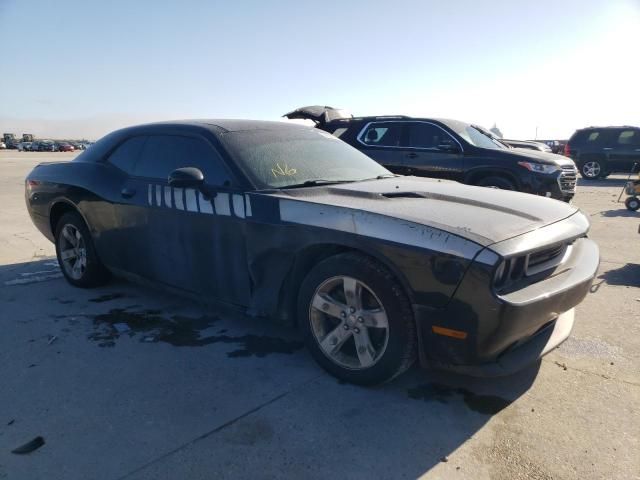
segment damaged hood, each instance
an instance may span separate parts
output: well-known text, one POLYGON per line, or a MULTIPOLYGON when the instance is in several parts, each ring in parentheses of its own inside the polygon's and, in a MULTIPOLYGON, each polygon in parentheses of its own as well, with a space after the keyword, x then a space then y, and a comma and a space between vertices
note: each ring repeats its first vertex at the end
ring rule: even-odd
POLYGON ((503 241, 559 221, 576 213, 578 209, 560 201, 523 193, 465 185, 451 181, 414 177, 397 177, 335 185, 283 190, 267 194, 285 199, 337 207, 375 214, 442 230, 484 246, 503 241))

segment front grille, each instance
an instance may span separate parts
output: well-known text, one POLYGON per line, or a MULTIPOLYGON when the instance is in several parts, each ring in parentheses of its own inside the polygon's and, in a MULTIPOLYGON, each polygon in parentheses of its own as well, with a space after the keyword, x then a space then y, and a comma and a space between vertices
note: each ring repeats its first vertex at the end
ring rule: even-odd
POLYGON ((541 278, 553 273, 559 265, 560 265, 571 255, 572 245, 567 243, 559 243, 527 254, 509 258, 504 261, 497 270, 495 276, 495 286, 502 291, 510 290, 516 288, 524 282, 539 281, 541 278))
POLYGON ((526 259, 525 264, 525 275, 530 276, 552 268, 558 265, 561 261, 567 248, 567 244, 560 244, 552 247, 529 254, 526 259))
POLYGON ((577 176, 577 169, 572 165, 566 165, 562 167, 562 171, 558 177, 558 182, 560 189, 562 193, 575 193, 576 188, 577 176))

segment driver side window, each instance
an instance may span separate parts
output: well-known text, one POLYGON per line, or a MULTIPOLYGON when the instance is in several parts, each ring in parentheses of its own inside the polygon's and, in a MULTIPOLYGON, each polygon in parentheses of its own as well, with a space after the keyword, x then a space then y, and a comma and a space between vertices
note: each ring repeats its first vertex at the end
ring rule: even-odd
POLYGON ((441 145, 455 145, 455 143, 451 136, 441 128, 429 123, 411 123, 409 126, 409 146, 415 148, 436 149, 441 145))
POLYGON ((158 179, 165 181, 173 170, 184 167, 196 167, 202 171, 206 184, 214 186, 226 186, 230 184, 230 177, 227 172, 222 159, 216 150, 204 140, 199 138, 170 135, 154 135, 147 138, 140 161, 136 164, 133 174, 139 177, 158 179))

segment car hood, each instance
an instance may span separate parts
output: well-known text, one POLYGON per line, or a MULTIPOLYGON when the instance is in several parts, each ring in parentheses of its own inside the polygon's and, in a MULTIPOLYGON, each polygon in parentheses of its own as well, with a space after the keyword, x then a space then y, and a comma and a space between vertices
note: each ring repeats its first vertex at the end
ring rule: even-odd
POLYGON ((285 199, 344 208, 391 217, 402 221, 439 229, 484 246, 503 241, 559 221, 574 214, 579 210, 566 203, 551 199, 518 192, 507 191, 490 188, 470 186, 451 181, 412 177, 395 177, 386 179, 357 182, 338 185, 282 190, 267 194, 285 199))
POLYGON ((514 156, 522 158, 522 161, 532 161, 543 164, 563 166, 574 166, 574 162, 570 159, 561 155, 536 150, 515 148, 513 149, 498 151, 503 155, 512 157, 514 156))

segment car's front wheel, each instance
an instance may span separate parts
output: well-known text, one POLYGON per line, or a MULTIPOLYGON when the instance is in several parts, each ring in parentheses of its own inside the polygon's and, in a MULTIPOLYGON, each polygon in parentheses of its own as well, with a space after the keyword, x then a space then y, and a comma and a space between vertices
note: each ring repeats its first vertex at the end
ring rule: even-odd
POLYGON ((581 165, 580 170, 581 175, 584 179, 593 180, 598 178, 602 178, 605 174, 604 168, 602 163, 598 160, 590 160, 585 162, 581 165))
POLYGON ((76 212, 67 212, 61 217, 56 226, 55 233, 55 243, 58 262, 66 279, 74 286, 88 288, 100 285, 106 282, 109 277, 109 273, 100 261, 96 253, 90 233, 82 217, 76 212))
POLYGON ((302 283, 298 300, 298 318, 307 345, 317 362, 327 371, 341 380, 362 385, 379 384, 390 380, 410 367, 415 360, 417 349, 416 331, 411 306, 401 286, 391 273, 375 260, 356 253, 344 253, 324 260, 315 266, 302 283))
POLYGON ((515 190, 516 188, 514 184, 509 180, 503 177, 495 176, 489 176, 481 179, 477 182, 477 186, 481 186, 501 189, 504 190, 515 190))

